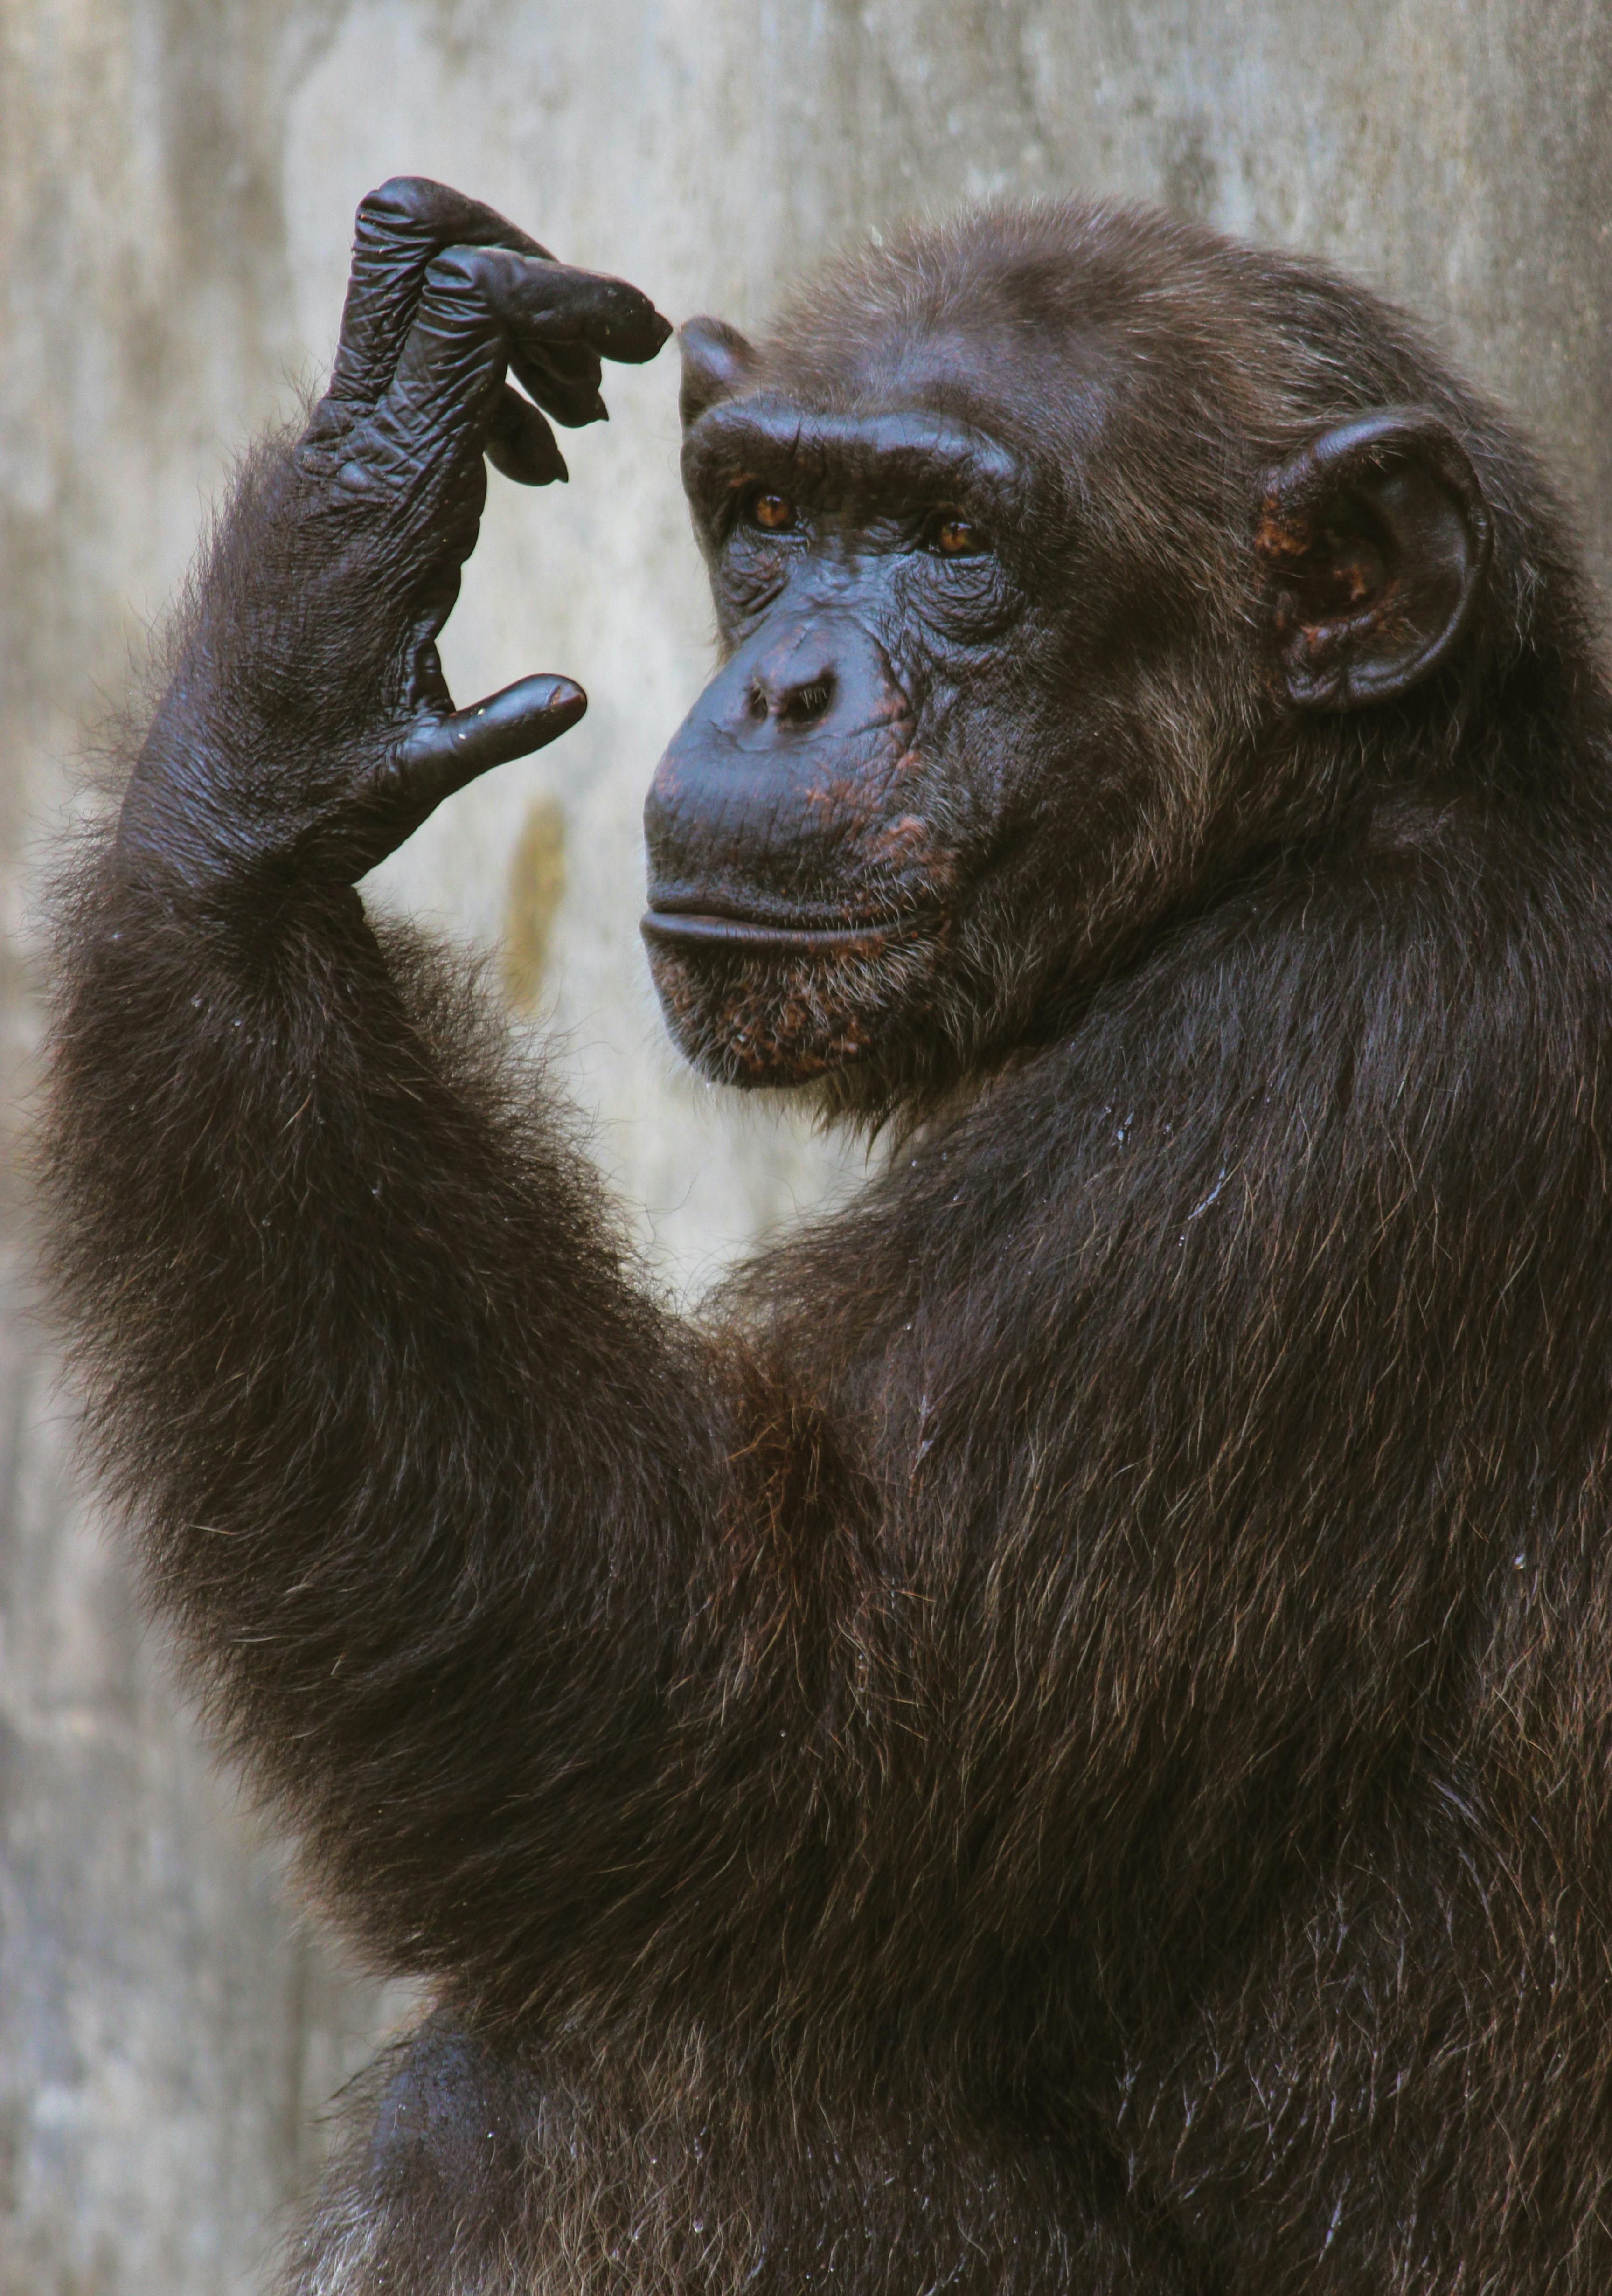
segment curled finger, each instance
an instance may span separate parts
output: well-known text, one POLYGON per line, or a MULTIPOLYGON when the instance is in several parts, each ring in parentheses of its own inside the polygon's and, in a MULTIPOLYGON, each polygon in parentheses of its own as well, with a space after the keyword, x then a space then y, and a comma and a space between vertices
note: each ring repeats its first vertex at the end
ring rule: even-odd
POLYGON ((537 487, 567 480, 567 466, 550 427, 539 409, 506 384, 489 421, 485 452, 496 469, 518 483, 537 487))
POLYGON ((528 258, 548 259, 547 250, 495 210, 441 184, 424 177, 395 177, 367 195, 358 209, 349 288, 328 396, 339 404, 371 404, 386 388, 407 336, 429 265, 443 249, 452 244, 498 246, 528 258))
POLYGON ((511 352, 537 359, 554 348, 586 348, 603 358, 638 365, 654 357, 673 332, 646 295, 623 280, 489 249, 478 257, 478 277, 489 308, 506 329, 511 352))
POLYGON ((512 343, 509 353, 510 371, 524 390, 552 419, 571 429, 605 419, 604 403, 600 393, 601 364, 596 353, 585 344, 547 345, 540 351, 512 343))

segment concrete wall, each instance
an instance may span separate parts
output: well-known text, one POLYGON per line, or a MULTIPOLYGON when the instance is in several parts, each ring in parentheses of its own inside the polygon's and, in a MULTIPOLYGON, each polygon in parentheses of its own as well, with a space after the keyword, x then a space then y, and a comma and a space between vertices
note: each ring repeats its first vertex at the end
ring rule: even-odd
MULTIPOLYGON (((238 442, 318 373, 332 347, 351 208, 367 184, 401 168, 439 174, 497 203, 569 256, 638 279, 669 312, 758 316, 787 275, 842 235, 980 194, 1075 188, 1124 195, 1336 256, 1439 321, 1464 364, 1533 422, 1578 498, 1598 566, 1612 567, 1612 18, 1599 0, 0 0, 0 245, 6 303, 0 369, 0 898, 5 1093, 14 1105, 35 1043, 33 882, 68 808, 74 764, 113 707, 238 442)), ((70 1464, 70 1415, 24 1309, 15 1185, 7 1184, 10 1308, 0 1338, 0 2296, 202 2296, 258 2286, 276 2218, 317 2161, 317 2109, 408 2000, 368 1983, 295 1915, 279 1860, 214 1772, 70 1464)), ((598 1141, 674 1286, 847 1178, 836 1151, 715 1100, 676 1074, 662 1047, 637 947, 637 806, 655 755, 703 676, 709 622, 675 479, 675 372, 667 365, 614 379, 612 426, 574 442, 572 488, 537 499, 498 486, 445 654, 462 699, 539 666, 579 674, 594 697, 591 716, 561 747, 457 799, 386 872, 390 895, 492 948, 514 1002, 555 1027, 598 1141)))

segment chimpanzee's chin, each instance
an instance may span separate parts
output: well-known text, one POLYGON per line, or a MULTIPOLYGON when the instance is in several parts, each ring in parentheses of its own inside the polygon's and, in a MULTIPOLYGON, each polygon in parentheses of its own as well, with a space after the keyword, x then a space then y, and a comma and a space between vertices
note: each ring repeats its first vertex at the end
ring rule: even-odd
POLYGON ((670 1035, 686 1059, 711 1080, 748 1088, 804 1086, 869 1061, 895 1021, 909 1028, 933 979, 936 952, 933 938, 892 936, 805 954, 749 953, 742 947, 649 945, 651 972, 670 1035))

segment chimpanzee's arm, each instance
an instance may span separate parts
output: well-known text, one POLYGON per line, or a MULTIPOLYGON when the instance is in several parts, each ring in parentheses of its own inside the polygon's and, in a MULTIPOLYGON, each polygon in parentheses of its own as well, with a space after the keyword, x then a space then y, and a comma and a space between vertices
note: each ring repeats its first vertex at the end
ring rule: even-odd
POLYGON ((133 774, 115 841, 80 890, 71 931, 49 1140, 66 1292, 86 1340, 103 1457, 146 1529, 153 1580, 202 1656, 231 1733, 305 1825, 323 1876, 391 1957, 497 1986, 535 1964, 559 1976, 571 1952, 608 1958, 611 1923, 653 1880, 646 1829, 674 1756, 668 1701, 697 1585, 690 1552, 723 1518, 729 1447, 709 1365, 630 1283, 595 1184, 539 1094, 513 1098, 475 1035, 474 1004, 418 953, 373 935, 352 883, 473 774, 548 741, 581 713, 576 687, 537 677, 456 717, 433 652, 483 501, 482 450, 538 483, 563 470, 547 423, 505 386, 506 363, 561 422, 598 414, 599 356, 647 359, 669 330, 636 290, 557 266, 495 216, 432 184, 395 184, 366 201, 333 388, 300 440, 254 462, 202 569, 167 693, 133 774))

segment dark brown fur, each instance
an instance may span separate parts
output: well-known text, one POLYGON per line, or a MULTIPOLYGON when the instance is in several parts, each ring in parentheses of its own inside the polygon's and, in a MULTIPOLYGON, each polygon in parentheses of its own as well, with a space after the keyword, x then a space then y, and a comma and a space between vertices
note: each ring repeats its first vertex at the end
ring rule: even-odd
MULTIPOLYGON (((514 1070, 436 955, 367 927, 350 892, 301 885, 204 918, 111 857, 84 875, 67 931, 49 1154, 61 1281, 82 1338, 99 1458, 140 1525, 154 1595, 185 1627, 221 1728, 303 1837, 316 1888, 383 1966, 429 1975, 440 2007, 391 2067, 292 2268, 303 2296, 594 2290, 1112 2292, 1112 2296, 1599 2296, 1612 2281, 1612 1539, 1611 857, 1608 705, 1561 521, 1527 454, 1392 311, 1320 272, 1140 217, 1073 209, 975 218, 835 272, 761 348, 769 374, 812 406, 853 405, 927 343, 964 400, 1070 473, 1022 537, 1036 581, 1085 585, 1090 642, 1046 673, 1032 634, 1000 671, 1001 779, 1056 726, 1069 779, 1034 788, 1014 865, 983 877, 924 993, 858 976, 874 1053, 827 1075, 825 1104, 914 1128, 853 1207, 753 1267, 691 1327, 652 1300, 542 1079, 514 1070), (1494 519, 1493 563, 1460 652, 1413 694, 1372 711, 1293 713, 1270 682, 1259 478, 1321 422, 1414 400, 1459 430, 1494 519), (1100 457, 1075 464, 1054 385, 1064 338, 1093 343, 1119 382, 1100 457)), ((270 473, 225 522, 181 639, 181 662, 246 646, 270 473)))

